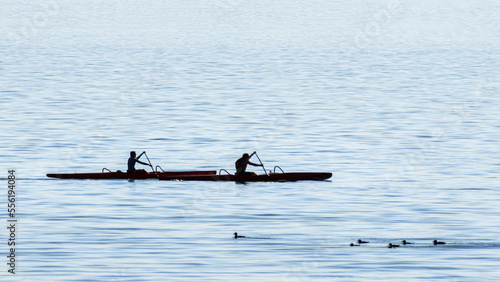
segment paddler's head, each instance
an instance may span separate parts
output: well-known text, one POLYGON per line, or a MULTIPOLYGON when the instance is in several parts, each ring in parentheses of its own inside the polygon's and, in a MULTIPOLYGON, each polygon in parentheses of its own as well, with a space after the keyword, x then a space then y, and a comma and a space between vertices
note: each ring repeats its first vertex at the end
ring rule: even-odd
POLYGON ((136 152, 135 151, 131 151, 130 154, 131 157, 134 158, 136 157, 136 152))
POLYGON ((246 159, 249 159, 250 158, 248 153, 244 153, 242 157, 246 159))

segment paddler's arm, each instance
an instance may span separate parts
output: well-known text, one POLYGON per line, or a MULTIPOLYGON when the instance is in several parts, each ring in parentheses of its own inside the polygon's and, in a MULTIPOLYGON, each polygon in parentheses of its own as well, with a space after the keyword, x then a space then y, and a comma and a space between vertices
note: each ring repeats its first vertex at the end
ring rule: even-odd
MULTIPOLYGON (((248 164, 255 166, 264 166, 261 164, 256 164, 249 161, 248 160, 248 164)), ((256 155, 256 151, 254 151, 249 157, 249 160, 255 153, 256 155)))
POLYGON ((136 158, 136 162, 137 162, 143 165, 152 166, 148 163, 147 163, 140 161, 137 159, 136 158))

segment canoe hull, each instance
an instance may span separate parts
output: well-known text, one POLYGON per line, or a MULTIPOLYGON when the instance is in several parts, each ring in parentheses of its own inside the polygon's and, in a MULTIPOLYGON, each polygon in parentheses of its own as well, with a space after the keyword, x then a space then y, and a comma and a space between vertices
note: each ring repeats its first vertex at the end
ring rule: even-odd
POLYGON ((287 173, 280 173, 265 175, 233 175, 229 174, 223 175, 163 175, 158 178, 161 180, 167 180, 190 181, 224 181, 247 182, 283 182, 306 181, 306 180, 313 181, 320 181, 325 180, 331 177, 333 173, 319 172, 291 172, 287 173))
POLYGON ((81 173, 59 174, 47 174, 47 177, 53 178, 66 179, 93 179, 97 180, 104 179, 156 179, 160 177, 182 176, 189 175, 216 175, 217 171, 167 171, 165 172, 161 172, 155 173, 151 172, 143 173, 135 173, 113 172, 91 173, 81 173))

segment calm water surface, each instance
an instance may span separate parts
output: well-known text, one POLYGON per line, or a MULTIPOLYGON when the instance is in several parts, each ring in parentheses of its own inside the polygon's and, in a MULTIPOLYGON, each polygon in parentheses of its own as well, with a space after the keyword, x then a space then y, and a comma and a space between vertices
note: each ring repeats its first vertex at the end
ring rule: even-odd
MULTIPOLYGON (((6 281, 222 281, 498 281, 500 277, 499 183, 500 157, 499 35, 498 4, 493 1, 419 1, 317 1, 310 3, 223 1, 167 2, 114 1, 57 1, 21 3, 7 0, 0 12, 0 64, 2 180, 7 187, 7 169, 17 170, 17 275, 7 273, 7 232, 4 226, 0 247, 3 258, 0 280, 6 281), (234 161, 244 152, 257 151, 268 171, 277 165, 286 171, 332 171, 331 181, 286 183, 211 183, 113 180, 107 181, 58 180, 45 178, 45 173, 97 172, 104 168, 125 170, 129 150, 147 151, 152 163, 168 170, 234 170, 234 161), (387 243, 400 243, 403 238, 416 244, 388 249, 387 243), (348 246, 360 238, 371 242, 360 246, 348 246), (433 240, 445 241, 447 245, 433 246, 433 240), (247 237, 232 239, 234 231, 247 237)), ((3 208, 7 207, 7 193, 0 197, 3 208)))

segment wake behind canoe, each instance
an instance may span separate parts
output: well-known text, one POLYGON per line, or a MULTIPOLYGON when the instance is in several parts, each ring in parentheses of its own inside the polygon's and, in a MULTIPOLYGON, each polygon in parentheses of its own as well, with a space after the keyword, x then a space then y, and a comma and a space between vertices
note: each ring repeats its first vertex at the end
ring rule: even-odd
POLYGON ((102 179, 152 179, 162 177, 176 176, 191 175, 216 175, 217 171, 164 171, 155 173, 151 172, 143 173, 110 172, 90 173, 69 173, 47 174, 47 177, 53 178, 64 179, 93 179, 97 180, 102 179))
POLYGON ((286 173, 274 173, 267 175, 238 175, 228 174, 220 175, 222 174, 206 175, 163 175, 158 178, 161 180, 168 180, 191 181, 224 181, 247 182, 280 182, 311 181, 320 181, 328 179, 332 176, 332 173, 322 172, 290 172, 286 173))

